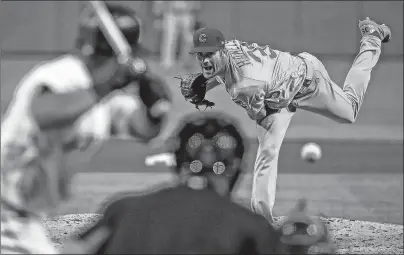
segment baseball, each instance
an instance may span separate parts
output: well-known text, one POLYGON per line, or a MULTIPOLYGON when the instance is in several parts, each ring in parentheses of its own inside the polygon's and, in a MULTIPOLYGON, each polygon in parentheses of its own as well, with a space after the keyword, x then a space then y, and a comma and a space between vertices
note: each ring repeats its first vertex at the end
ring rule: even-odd
POLYGON ((312 163, 316 162, 317 161, 321 158, 322 154, 321 148, 318 144, 314 143, 306 143, 301 149, 301 158, 306 161, 312 163))

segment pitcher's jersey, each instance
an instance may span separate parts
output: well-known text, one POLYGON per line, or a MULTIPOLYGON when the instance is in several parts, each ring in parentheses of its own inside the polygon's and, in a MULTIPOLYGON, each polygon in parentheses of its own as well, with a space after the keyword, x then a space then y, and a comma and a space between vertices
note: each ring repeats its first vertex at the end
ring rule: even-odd
POLYGON ((301 87, 305 78, 306 72, 306 65, 302 59, 287 52, 272 49, 268 46, 261 47, 254 43, 252 44, 235 40, 226 42, 225 46, 230 56, 230 61, 234 61, 230 72, 226 72, 225 77, 225 81, 226 89, 236 103, 246 109, 251 119, 256 119, 265 117, 265 104, 269 107, 275 109, 283 108, 289 105, 301 87), (234 78, 238 75, 233 76, 232 72, 236 72, 239 76, 238 80, 234 78))
MULTIPOLYGON (((44 83, 52 93, 60 93, 89 88, 92 84, 92 79, 84 63, 77 57, 70 55, 66 55, 51 61, 39 64, 25 76, 17 87, 3 119, 1 129, 1 197, 14 205, 25 207, 19 188, 19 183, 23 174, 37 172, 57 173, 65 153, 65 146, 70 145, 69 150, 79 149, 83 150, 93 148, 111 135, 111 122, 124 122, 138 106, 137 98, 118 92, 112 93, 84 114, 70 127, 62 129, 41 132, 31 114, 31 103, 36 93, 40 92, 44 83)), ((46 203, 47 199, 42 193, 36 197, 30 197, 29 207, 46 211, 50 205, 46 203)))

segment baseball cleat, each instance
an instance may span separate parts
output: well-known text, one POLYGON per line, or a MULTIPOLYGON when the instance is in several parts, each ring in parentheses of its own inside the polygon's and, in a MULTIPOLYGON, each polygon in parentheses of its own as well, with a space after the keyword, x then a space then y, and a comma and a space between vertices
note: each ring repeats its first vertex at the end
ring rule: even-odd
POLYGON ((390 41, 391 37, 391 31, 389 27, 384 24, 380 25, 375 22, 368 17, 365 20, 359 21, 359 26, 362 36, 367 35, 372 35, 377 37, 381 39, 382 43, 386 43, 390 41))

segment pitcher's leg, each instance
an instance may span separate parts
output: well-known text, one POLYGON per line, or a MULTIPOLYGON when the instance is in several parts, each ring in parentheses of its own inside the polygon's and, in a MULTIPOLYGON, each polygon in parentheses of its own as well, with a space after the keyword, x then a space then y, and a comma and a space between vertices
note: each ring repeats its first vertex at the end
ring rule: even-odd
POLYGON ((286 108, 277 113, 267 116, 257 128, 259 144, 254 168, 252 194, 251 203, 252 211, 265 217, 268 221, 273 222, 273 218, 272 211, 274 206, 275 200, 277 173, 279 151, 292 117, 294 113, 287 110, 286 108))
MULTIPOLYGON (((360 50, 354 61, 352 66, 348 73, 342 89, 333 82, 332 82, 325 68, 320 60, 309 54, 302 53, 301 57, 305 58, 308 65, 312 65, 314 71, 313 76, 313 80, 315 88, 314 92, 308 94, 302 97, 297 99, 294 103, 297 107, 321 114, 325 116, 333 119, 339 122, 351 123, 355 121, 358 113, 363 102, 365 93, 369 84, 372 69, 377 64, 381 51, 381 45, 383 38, 375 36, 374 33, 368 33, 363 35, 360 46, 360 50)), ((371 26, 377 26, 387 30, 387 27, 380 26, 369 20, 371 26)))
POLYGON ((361 42, 360 51, 354 60, 353 64, 347 75, 345 82, 344 81, 343 91, 347 96, 350 99, 353 110, 353 119, 355 120, 357 116, 359 110, 363 102, 365 93, 369 84, 371 76, 371 72, 374 67, 377 63, 379 59, 381 52, 381 42, 379 38, 372 36, 367 36, 362 38, 361 42))
POLYGON ((275 201, 278 160, 278 153, 271 154, 259 145, 255 162, 254 169, 252 192, 251 205, 252 211, 265 217, 269 222, 273 222, 273 213, 272 213, 275 201))

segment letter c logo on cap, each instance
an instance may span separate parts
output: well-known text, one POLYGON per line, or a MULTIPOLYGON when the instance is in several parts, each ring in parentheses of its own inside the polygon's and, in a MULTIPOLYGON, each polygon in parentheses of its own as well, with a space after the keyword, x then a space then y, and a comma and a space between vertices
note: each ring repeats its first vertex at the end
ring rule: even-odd
POLYGON ((199 42, 206 42, 207 41, 207 37, 206 34, 201 34, 199 37, 199 42))

